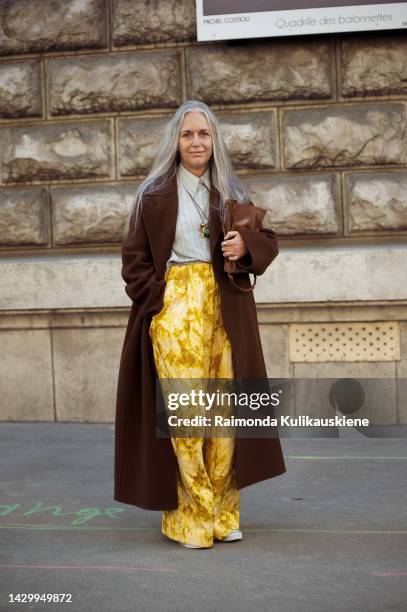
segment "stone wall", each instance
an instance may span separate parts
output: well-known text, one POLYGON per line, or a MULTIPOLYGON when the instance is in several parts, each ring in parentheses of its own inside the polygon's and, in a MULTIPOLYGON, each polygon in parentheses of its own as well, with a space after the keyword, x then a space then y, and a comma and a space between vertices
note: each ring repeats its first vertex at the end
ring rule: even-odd
MULTIPOLYGON (((120 353, 129 307, 120 275, 120 237, 136 186, 148 170, 166 121, 184 99, 202 99, 211 105, 221 121, 223 134, 237 173, 246 181, 255 202, 269 211, 265 222, 275 229, 280 239, 280 255, 259 282, 255 293, 269 376, 320 375, 348 375, 352 362, 341 354, 317 365, 290 352, 290 335, 295 324, 378 321, 395 323, 395 346, 390 358, 358 360, 355 376, 369 375, 393 379, 395 404, 388 411, 388 422, 407 422, 401 383, 406 367, 407 304, 407 39, 396 33, 365 33, 197 44, 193 0, 14 0, 0 3, 0 271, 3 289, 0 295, 0 340, 3 358, 0 375, 3 393, 0 419, 113 421, 114 399, 120 353)), ((352 347, 352 338, 347 338, 346 356, 352 347)))

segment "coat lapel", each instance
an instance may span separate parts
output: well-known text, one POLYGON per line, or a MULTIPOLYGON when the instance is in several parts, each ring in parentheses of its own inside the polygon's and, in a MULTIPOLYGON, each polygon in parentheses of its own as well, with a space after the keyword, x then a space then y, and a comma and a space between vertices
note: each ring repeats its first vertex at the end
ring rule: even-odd
MULTIPOLYGON (((161 275, 164 275, 166 263, 170 257, 175 237, 178 211, 178 190, 176 176, 175 173, 165 184, 158 194, 150 194, 148 197, 148 204, 143 211, 143 216, 149 238, 152 251, 156 256, 155 259, 161 268, 161 275)), ((209 218, 210 226, 210 251, 212 256, 222 230, 219 214, 219 192, 212 186, 210 194, 210 214, 209 218)))
POLYGON ((223 237, 221 222, 219 212, 219 192, 212 186, 210 196, 210 250, 212 257, 216 245, 221 234, 223 237))

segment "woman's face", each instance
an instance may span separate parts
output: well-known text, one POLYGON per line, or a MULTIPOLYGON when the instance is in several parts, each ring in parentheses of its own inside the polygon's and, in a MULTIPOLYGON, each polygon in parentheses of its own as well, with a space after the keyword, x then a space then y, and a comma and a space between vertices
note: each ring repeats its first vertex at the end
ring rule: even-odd
POLYGON ((204 114, 198 111, 188 111, 185 116, 181 126, 178 144, 178 148, 180 155, 180 160, 185 168, 195 175, 200 176, 204 173, 207 167, 213 151, 213 146, 212 137, 206 117, 204 114))

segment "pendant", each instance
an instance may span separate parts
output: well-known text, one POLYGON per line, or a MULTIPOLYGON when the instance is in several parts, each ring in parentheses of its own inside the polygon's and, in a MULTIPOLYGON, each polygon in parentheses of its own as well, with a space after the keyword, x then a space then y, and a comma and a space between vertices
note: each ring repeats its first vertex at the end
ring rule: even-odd
POLYGON ((209 228, 207 223, 201 223, 200 226, 200 234, 202 238, 207 237, 205 238, 209 238, 209 228))

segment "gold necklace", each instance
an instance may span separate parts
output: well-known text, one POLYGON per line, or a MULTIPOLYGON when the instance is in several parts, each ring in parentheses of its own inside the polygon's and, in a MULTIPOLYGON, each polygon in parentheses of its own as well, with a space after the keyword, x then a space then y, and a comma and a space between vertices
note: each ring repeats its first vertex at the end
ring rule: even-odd
POLYGON ((209 238, 210 236, 209 221, 209 216, 206 222, 205 220, 205 216, 203 212, 198 204, 195 199, 186 187, 184 183, 183 184, 183 185, 188 194, 191 198, 197 209, 201 217, 204 221, 203 223, 200 223, 199 228, 201 238, 209 238))

